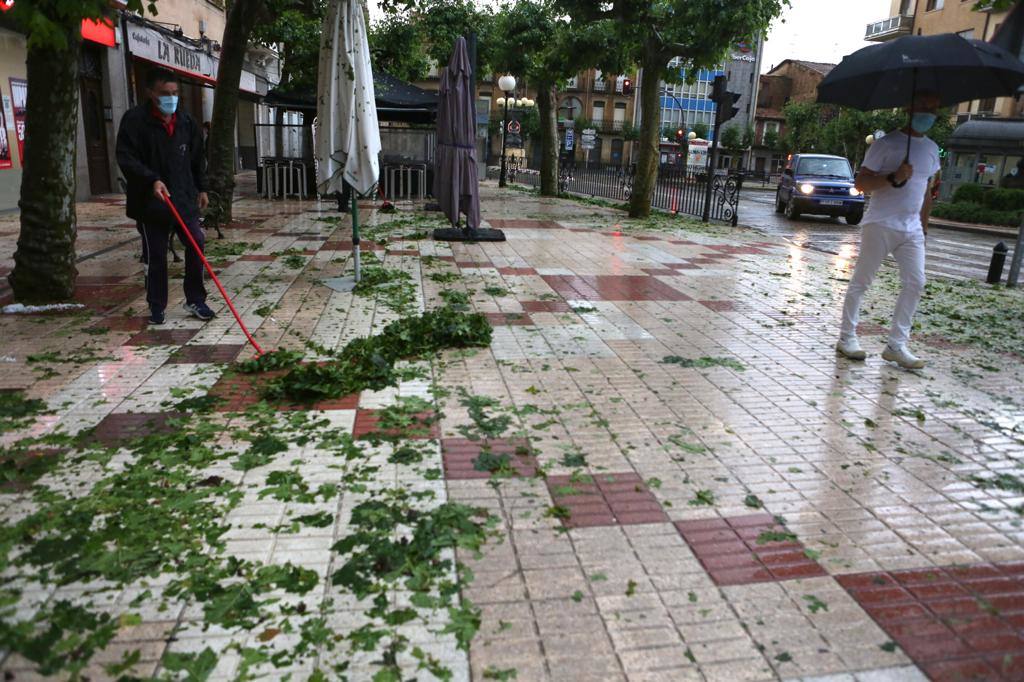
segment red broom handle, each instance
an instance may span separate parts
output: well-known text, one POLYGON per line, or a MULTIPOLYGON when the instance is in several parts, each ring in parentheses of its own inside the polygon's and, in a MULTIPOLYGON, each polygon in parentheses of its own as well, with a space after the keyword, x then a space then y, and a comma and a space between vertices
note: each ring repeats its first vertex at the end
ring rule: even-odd
POLYGON ((161 197, 170 209, 182 229, 183 233, 200 258, 207 271, 215 283, 247 339, 257 352, 257 356, 261 356, 264 352, 247 329, 231 300, 206 258, 202 250, 198 245, 176 208, 170 200, 169 195, 161 193, 161 197))

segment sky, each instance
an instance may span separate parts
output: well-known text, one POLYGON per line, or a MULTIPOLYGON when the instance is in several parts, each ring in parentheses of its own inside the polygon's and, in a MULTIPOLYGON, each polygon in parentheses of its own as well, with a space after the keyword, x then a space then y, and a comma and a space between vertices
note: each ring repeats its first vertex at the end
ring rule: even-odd
POLYGON ((762 57, 762 73, 766 72, 786 58, 838 64, 842 57, 870 44, 863 40, 866 24, 889 17, 890 0, 790 0, 791 6, 773 24, 769 30, 762 57))
MULTIPOLYGON (((762 61, 762 72, 767 72, 773 66, 788 58, 831 63, 838 63, 845 55, 869 44, 863 40, 866 24, 889 17, 890 0, 790 0, 790 7, 784 11, 783 16, 775 21, 769 30, 762 61)), ((372 20, 380 16, 376 0, 367 0, 372 20)), ((494 4, 495 0, 478 0, 479 4, 494 4)))

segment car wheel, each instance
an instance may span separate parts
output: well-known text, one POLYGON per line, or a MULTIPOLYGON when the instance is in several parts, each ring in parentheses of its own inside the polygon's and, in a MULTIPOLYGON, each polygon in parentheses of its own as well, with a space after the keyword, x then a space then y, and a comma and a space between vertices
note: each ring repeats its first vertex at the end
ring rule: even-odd
POLYGON ((794 201, 791 196, 785 206, 785 215, 788 219, 793 220, 798 220, 800 216, 800 213, 797 209, 794 201))
POLYGON ((781 192, 777 190, 775 201, 775 212, 781 214, 785 209, 785 204, 782 200, 781 196, 781 192))
POLYGON ((863 217, 863 213, 858 211, 853 213, 847 214, 845 218, 847 225, 858 225, 861 221, 863 217))

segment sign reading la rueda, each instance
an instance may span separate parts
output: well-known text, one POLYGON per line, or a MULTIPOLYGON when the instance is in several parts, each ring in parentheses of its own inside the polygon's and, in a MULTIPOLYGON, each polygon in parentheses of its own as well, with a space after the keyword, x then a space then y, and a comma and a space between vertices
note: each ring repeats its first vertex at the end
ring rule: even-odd
POLYGON ((158 63, 189 74, 212 80, 216 78, 216 61, 204 52, 174 41, 152 29, 132 25, 128 30, 129 48, 132 54, 146 60, 158 63))

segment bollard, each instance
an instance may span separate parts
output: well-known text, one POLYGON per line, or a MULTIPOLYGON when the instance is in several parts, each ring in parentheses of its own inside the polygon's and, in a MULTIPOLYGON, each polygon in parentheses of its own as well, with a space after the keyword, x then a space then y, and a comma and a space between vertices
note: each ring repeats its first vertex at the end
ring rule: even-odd
POLYGON ((993 249, 993 253, 987 277, 986 282, 990 284, 997 284, 1001 281, 1003 268, 1005 263, 1006 257, 1008 250, 1004 242, 999 242, 993 249))

